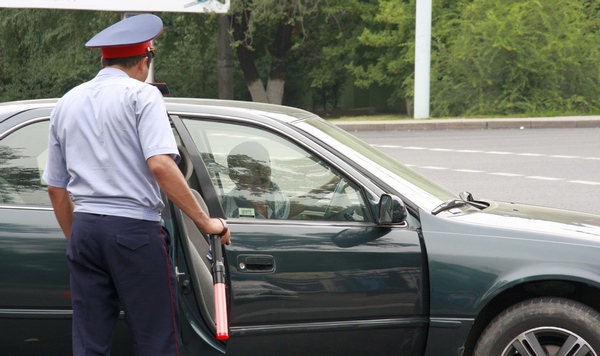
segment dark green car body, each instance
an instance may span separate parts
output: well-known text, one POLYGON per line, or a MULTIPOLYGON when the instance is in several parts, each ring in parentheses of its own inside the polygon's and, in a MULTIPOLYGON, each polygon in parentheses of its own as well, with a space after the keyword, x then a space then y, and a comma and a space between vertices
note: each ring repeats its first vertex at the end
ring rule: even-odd
MULTIPOLYGON (((205 239, 187 223, 185 215, 168 201, 162 218, 174 238, 172 254, 178 273, 182 354, 275 355, 352 354, 387 355, 442 355, 471 354, 484 328, 501 312, 523 300, 548 296, 568 298, 600 311, 600 216, 510 203, 483 201, 484 209, 465 204, 433 215, 434 207, 458 197, 307 112, 291 108, 261 104, 189 99, 167 99, 167 106, 179 144, 187 149, 194 170, 187 182, 201 194, 212 216, 227 218, 232 234, 232 244, 225 247, 229 340, 216 340, 205 239), (223 142, 237 140, 242 135, 270 140, 310 158, 280 174, 298 186, 310 183, 311 175, 331 173, 352 192, 353 211, 341 211, 328 215, 332 202, 325 207, 310 206, 294 219, 248 219, 225 217, 222 203, 226 183, 218 140, 205 146, 213 137, 222 137, 223 142), (401 198, 407 217, 394 223, 379 223, 380 199, 384 194, 401 198), (316 162, 309 174, 297 172, 308 162, 316 162), (357 216, 355 205, 360 205, 362 210, 357 216)), ((47 133, 47 124, 55 99, 0 104, 0 308, 1 355, 69 354, 71 349, 69 274, 65 258, 66 242, 52 212, 41 177, 47 133)), ((113 354, 130 354, 131 348, 124 316, 114 337, 113 354)))

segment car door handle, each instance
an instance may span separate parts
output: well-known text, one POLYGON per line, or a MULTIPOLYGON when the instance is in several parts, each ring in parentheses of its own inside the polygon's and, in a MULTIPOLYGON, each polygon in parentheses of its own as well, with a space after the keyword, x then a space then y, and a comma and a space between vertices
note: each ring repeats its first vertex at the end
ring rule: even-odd
POLYGON ((240 255, 237 257, 239 270, 243 272, 257 273, 269 273, 274 272, 275 268, 275 261, 273 256, 267 255, 240 255))

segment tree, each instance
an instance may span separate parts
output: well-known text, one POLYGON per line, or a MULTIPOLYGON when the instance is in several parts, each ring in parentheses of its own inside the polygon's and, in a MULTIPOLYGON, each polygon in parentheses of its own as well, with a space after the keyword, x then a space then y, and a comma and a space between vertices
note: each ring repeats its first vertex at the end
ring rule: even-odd
MULTIPOLYGON (((374 3, 361 2, 362 21, 364 25, 363 31, 357 38, 360 45, 356 47, 354 59, 347 67, 354 76, 356 86, 367 88, 374 84, 383 85, 393 88, 389 100, 391 104, 398 104, 405 100, 408 111, 414 94, 414 79, 416 8, 416 0, 381 0, 374 3)), ((456 18, 460 16, 462 3, 472 0, 439 0, 434 3, 432 18, 432 63, 436 57, 436 47, 443 49, 451 38, 456 35, 456 18)))
POLYGON ((165 81, 169 87, 172 96, 182 97, 213 98, 218 97, 217 54, 217 41, 219 25, 217 15, 213 14, 181 13, 161 13, 159 15, 163 21, 165 29, 156 40, 157 52, 155 63, 155 81, 165 81))
POLYGON ((303 73, 302 80, 308 83, 313 95, 313 109, 319 107, 326 111, 330 108, 338 109, 339 100, 343 87, 350 77, 347 67, 352 61, 359 45, 356 39, 362 32, 364 28, 362 18, 369 9, 375 5, 355 0, 328 0, 326 6, 321 6, 318 12, 311 16, 306 18, 304 25, 311 30, 308 36, 300 46, 291 60, 298 66, 303 73))
POLYGON ((231 5, 232 24, 234 44, 239 62, 249 91, 253 101, 281 104, 283 99, 287 67, 291 54, 307 36, 307 29, 302 26, 305 17, 316 13, 320 0, 234 0, 231 5), (260 69, 268 66, 267 84, 265 89, 260 69))
POLYGON ((589 22, 591 1, 570 0, 538 1, 522 0, 514 1, 492 0, 463 1, 464 8, 453 30, 454 36, 444 47, 438 45, 432 72, 432 112, 436 115, 453 115, 512 114, 523 113, 534 115, 544 113, 556 113, 591 112, 599 108, 600 80, 600 55, 597 44, 598 40, 597 21, 589 22))
POLYGON ((416 9, 415 0, 380 0, 377 5, 367 3, 362 5, 362 16, 365 26, 362 32, 357 38, 360 45, 355 50, 356 54, 353 61, 347 66, 355 78, 355 84, 360 87, 369 87, 374 84, 388 85, 394 88, 390 98, 392 104, 397 103, 413 96, 414 66, 414 43, 415 13, 416 9))
POLYGON ((4 101, 36 98, 59 97, 74 86, 94 76, 100 65, 98 53, 85 49, 83 44, 96 33, 98 28, 103 28, 119 19, 119 15, 112 13, 54 10, 20 9, 0 9, 0 62, 3 63, 0 73, 0 100, 4 101))
MULTIPOLYGON (((85 49, 84 44, 101 30, 121 19, 122 13, 68 10, 26 9, 0 9, 0 60, 3 64, 0 70, 0 101, 55 97, 59 97, 75 86, 93 78, 100 69, 101 51, 85 49)), ((215 14, 195 14, 163 13, 159 14, 165 25, 165 31, 155 40, 158 49, 155 61, 155 80, 167 82, 173 96, 200 97, 217 97, 216 54, 217 23, 215 14)))

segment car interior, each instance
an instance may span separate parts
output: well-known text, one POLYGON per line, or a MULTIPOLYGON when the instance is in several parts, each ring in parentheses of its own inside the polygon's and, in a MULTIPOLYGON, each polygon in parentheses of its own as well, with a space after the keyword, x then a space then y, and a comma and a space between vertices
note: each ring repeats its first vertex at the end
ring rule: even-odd
MULTIPOLYGON (((183 221, 181 235, 182 241, 190 255, 192 268, 190 274, 193 280, 193 284, 194 292, 200 297, 195 299, 200 303, 199 308, 208 326, 216 330, 213 281, 211 270, 212 263, 208 258, 210 246, 208 240, 208 236, 204 234, 198 229, 193 221, 183 211, 179 210, 179 214, 183 221)), ((193 174, 193 166, 187 149, 182 146, 178 146, 181 159, 178 165, 186 180, 189 181, 193 174)), ((205 212, 209 214, 208 209, 200 193, 195 189, 191 188, 192 192, 205 212)))

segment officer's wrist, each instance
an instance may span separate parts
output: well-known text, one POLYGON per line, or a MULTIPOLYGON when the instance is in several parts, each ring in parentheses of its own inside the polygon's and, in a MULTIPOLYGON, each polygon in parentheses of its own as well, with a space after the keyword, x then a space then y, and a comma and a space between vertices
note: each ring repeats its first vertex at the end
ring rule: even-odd
POLYGON ((221 236, 225 235, 228 231, 229 229, 227 224, 225 220, 221 218, 217 218, 221 223, 223 228, 221 232, 218 234, 221 236))

